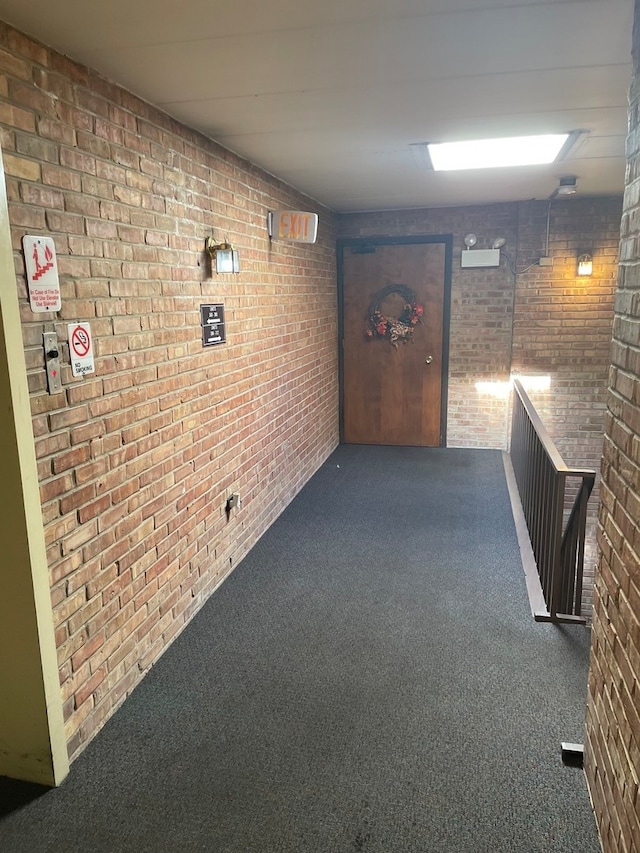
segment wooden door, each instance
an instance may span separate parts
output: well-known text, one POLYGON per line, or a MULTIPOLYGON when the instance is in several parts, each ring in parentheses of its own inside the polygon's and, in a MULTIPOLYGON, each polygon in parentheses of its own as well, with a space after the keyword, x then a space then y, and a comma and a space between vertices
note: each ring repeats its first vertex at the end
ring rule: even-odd
POLYGON ((440 242, 417 242, 404 244, 362 245, 343 245, 342 250, 342 315, 343 373, 342 396, 343 440, 347 443, 392 445, 435 446, 444 444, 444 430, 442 414, 443 380, 446 365, 445 302, 448 246, 444 239, 440 242))

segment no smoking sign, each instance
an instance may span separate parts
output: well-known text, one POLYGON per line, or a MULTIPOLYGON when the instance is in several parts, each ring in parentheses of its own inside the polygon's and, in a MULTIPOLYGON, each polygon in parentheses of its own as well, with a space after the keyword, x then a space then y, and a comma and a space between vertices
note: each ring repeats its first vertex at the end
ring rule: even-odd
POLYGON ((90 327, 88 323, 68 324, 68 334, 70 357, 73 376, 83 376, 86 374, 95 372, 94 358, 93 353, 93 344, 90 327))

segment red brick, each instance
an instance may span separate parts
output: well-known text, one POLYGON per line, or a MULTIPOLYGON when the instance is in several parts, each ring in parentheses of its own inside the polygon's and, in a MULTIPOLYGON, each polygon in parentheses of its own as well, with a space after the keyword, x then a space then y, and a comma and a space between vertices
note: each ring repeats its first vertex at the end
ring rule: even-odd
POLYGON ((62 193, 57 191, 29 184, 21 184, 21 195, 22 201, 26 204, 36 205, 45 208, 63 210, 64 202, 62 193))
MULTIPOLYGON (((640 424, 639 401, 635 387, 640 376, 640 363, 637 357, 638 332, 640 321, 636 277, 640 254, 638 205, 638 193, 627 192, 622 225, 621 261, 612 346, 614 363, 626 371, 611 369, 609 376, 608 416, 605 423, 605 455, 602 470, 602 502, 599 516, 601 553, 596 575, 596 607, 593 628, 591 675, 589 680, 586 723, 585 769, 604 851, 635 850, 640 842, 640 825, 638 805, 638 778, 640 774, 640 716, 638 710, 640 691, 640 659, 638 640, 640 629, 640 599, 634 579, 638 575, 637 537, 640 496, 640 451, 637 433, 640 424)), ((639 93, 636 80, 632 89, 629 143, 637 141, 639 93)), ((627 174, 630 181, 637 174, 638 152, 629 144, 631 162, 627 174)), ((634 42, 640 39, 639 32, 634 34, 634 42)))
POLYGON ((89 449, 85 446, 81 446, 64 453, 58 454, 54 461, 54 473, 58 474, 71 468, 74 468, 89 459, 89 449))
MULTIPOLYGON (((324 231, 314 249, 296 250, 296 266, 275 260, 263 225, 266 207, 300 207, 310 201, 192 133, 134 97, 44 47, 36 47, 42 63, 27 77, 39 86, 15 91, 30 108, 11 102, 10 87, 0 102, 0 123, 8 130, 11 156, 35 165, 21 166, 17 159, 7 182, 35 432, 41 453, 39 471, 57 627, 69 749, 76 754, 227 573, 237 563, 337 442, 337 384, 334 218, 320 207, 324 231), (55 230, 64 300, 55 325, 62 343, 64 391, 57 395, 46 394, 41 341, 43 318, 33 315, 27 302, 20 239, 25 230, 55 230), (212 209, 210 182, 215 168, 221 192, 221 213, 215 227, 239 240, 247 275, 224 283, 230 327, 229 344, 218 352, 204 351, 201 342, 199 303, 217 297, 220 281, 206 278, 201 256, 212 209), (67 319, 92 321, 96 372, 83 378, 72 377, 64 334, 67 319), (212 505, 207 496, 224 493, 232 480, 247 497, 242 536, 209 555, 210 542, 225 535, 221 505, 212 505), (291 419, 306 438, 295 445, 297 469, 288 464, 282 438, 291 419), (269 457, 276 474, 261 493, 250 458, 269 457), (267 435, 255 413, 265 402, 272 431, 267 435), (280 322, 283 310, 297 317, 285 328, 280 322), (323 397, 315 393, 313 379, 328 387, 323 397), (74 105, 58 97, 73 88, 74 105), (56 103, 51 115, 34 109, 56 103), (296 363, 286 363, 290 351, 296 351, 296 363), (138 135, 137 119, 143 120, 144 134, 138 135), (272 346, 264 348, 265 328, 272 346)), ((17 70, 31 67, 29 39, 11 54, 17 70)))
POLYGON ((79 709, 82 705, 98 687, 106 677, 107 673, 107 666, 104 665, 89 677, 75 693, 74 698, 75 707, 79 709))
POLYGON ((84 642, 83 644, 71 657, 71 662, 73 671, 79 669, 82 664, 90 658, 101 648, 104 643, 104 635, 99 634, 84 642))

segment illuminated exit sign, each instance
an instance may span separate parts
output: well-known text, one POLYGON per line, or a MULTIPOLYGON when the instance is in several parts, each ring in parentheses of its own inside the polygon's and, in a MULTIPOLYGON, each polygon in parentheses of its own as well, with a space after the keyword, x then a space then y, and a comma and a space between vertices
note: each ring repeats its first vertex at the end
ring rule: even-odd
POLYGON ((271 238, 307 243, 315 243, 317 235, 318 221, 318 214, 301 211, 293 211, 283 210, 268 213, 268 231, 271 238))

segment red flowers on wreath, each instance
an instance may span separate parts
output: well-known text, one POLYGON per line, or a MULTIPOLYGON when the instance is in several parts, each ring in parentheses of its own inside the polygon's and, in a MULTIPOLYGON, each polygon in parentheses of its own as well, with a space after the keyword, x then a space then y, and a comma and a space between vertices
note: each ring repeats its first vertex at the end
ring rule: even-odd
POLYGON ((399 342, 406 343, 412 341, 413 332, 416 325, 421 322, 424 312, 423 306, 418 304, 415 295, 411 289, 403 285, 391 285, 378 292, 370 304, 366 335, 368 339, 378 338, 387 339, 397 350, 399 342), (383 314, 381 308, 383 301, 392 294, 400 295, 405 301, 399 317, 390 317, 383 314))

